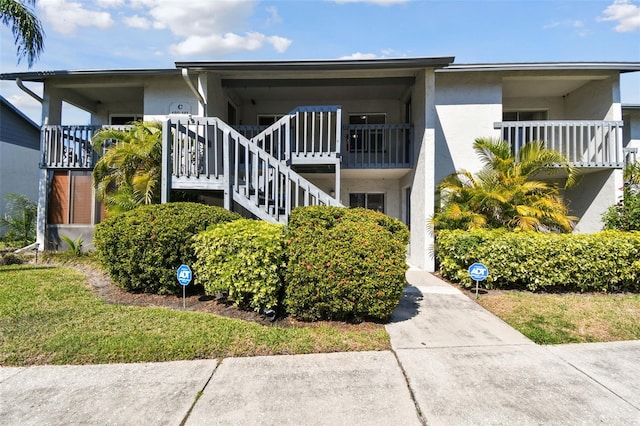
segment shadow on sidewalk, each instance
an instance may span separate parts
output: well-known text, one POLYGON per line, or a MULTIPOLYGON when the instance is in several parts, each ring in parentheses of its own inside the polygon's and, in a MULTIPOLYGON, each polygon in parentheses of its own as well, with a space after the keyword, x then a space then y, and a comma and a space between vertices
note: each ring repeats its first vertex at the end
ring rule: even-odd
POLYGON ((408 320, 418 315, 421 301, 423 297, 422 293, 415 286, 408 285, 404 290, 398 306, 390 316, 389 323, 395 323, 408 320))

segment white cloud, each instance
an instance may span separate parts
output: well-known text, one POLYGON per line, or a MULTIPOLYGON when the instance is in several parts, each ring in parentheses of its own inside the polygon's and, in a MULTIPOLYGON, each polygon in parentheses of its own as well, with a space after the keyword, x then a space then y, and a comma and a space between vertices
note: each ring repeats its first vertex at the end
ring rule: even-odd
POLYGON ((245 0, 228 0, 222 1, 200 0, 179 1, 171 0, 135 0, 132 4, 141 6, 147 9, 154 22, 154 28, 166 28, 176 35, 188 37, 195 36, 206 36, 212 33, 222 34, 230 32, 237 32, 243 29, 246 19, 253 14, 256 2, 245 0))
POLYGON ((245 37, 232 33, 226 33, 224 34, 210 34, 206 36, 194 36, 188 37, 182 42, 171 46, 171 51, 175 54, 182 56, 209 55, 215 55, 217 56, 237 51, 255 51, 261 48, 268 44, 272 45, 277 51, 281 53, 285 51, 292 42, 284 38, 275 36, 269 37, 259 33, 246 33, 245 37))
POLYGON ((618 32, 632 32, 640 30, 640 8, 629 0, 616 0, 601 13, 604 15, 598 18, 599 21, 611 21, 618 22, 614 29, 618 32))
MULTIPOLYGON (((270 45, 279 53, 286 51, 292 42, 285 37, 252 32, 246 26, 246 22, 254 13, 258 2, 254 0, 228 0, 222 1, 200 0, 179 1, 171 0, 131 0, 131 6, 139 10, 142 16, 137 15, 135 20, 131 18, 124 21, 128 25, 143 28, 165 29, 184 40, 169 47, 173 53, 180 56, 219 55, 239 51, 254 51, 270 45)), ((275 24, 282 21, 275 7, 269 7, 265 9, 269 13, 268 24, 275 24)))
POLYGON ((152 25, 150 21, 147 19, 138 15, 132 15, 134 16, 124 18, 123 20, 126 25, 133 28, 145 29, 149 29, 152 25))
POLYGON ((380 57, 377 55, 378 54, 357 52, 350 55, 341 57, 338 59, 351 60, 372 59, 376 59, 380 57))
POLYGON ((398 4, 408 3, 413 0, 331 0, 337 3, 369 3, 378 5, 383 6, 388 6, 398 4))
POLYGON ((73 34, 78 26, 94 26, 101 29, 105 29, 113 26, 113 20, 108 12, 93 10, 89 10, 84 7, 87 4, 64 0, 41 0, 37 2, 38 7, 42 13, 40 15, 43 21, 50 24, 54 30, 63 34, 73 34))
POLYGON ((99 6, 103 8, 111 8, 120 7, 124 5, 124 0, 97 0, 98 7, 99 6))
POLYGON ((585 28, 584 22, 580 20, 572 20, 568 19, 563 21, 555 21, 543 26, 544 30, 567 28, 573 29, 574 33, 580 36, 586 36, 588 32, 585 28))
POLYGON ((269 14, 269 18, 267 20, 266 24, 270 26, 270 25, 274 25, 278 24, 282 22, 282 18, 279 15, 277 8, 274 6, 270 6, 265 9, 268 14, 269 14))
POLYGON ((551 29, 559 27, 565 27, 580 28, 584 27, 584 22, 579 20, 567 20, 563 21, 555 21, 549 24, 543 26, 543 29, 551 29))

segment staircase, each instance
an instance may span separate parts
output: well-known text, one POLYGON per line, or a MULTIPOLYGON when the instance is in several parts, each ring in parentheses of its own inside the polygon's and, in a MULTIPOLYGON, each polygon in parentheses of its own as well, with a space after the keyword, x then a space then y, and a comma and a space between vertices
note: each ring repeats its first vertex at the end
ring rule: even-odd
POLYGON ((171 116, 164 124, 162 194, 163 202, 167 202, 170 189, 195 189, 224 191, 224 207, 231 211, 234 201, 258 218, 275 223, 287 223, 291 210, 298 206, 321 205, 341 205, 337 199, 330 196, 292 169, 292 164, 333 164, 339 177, 340 125, 340 109, 336 107, 306 107, 296 109, 259 133, 249 138, 216 117, 171 116))

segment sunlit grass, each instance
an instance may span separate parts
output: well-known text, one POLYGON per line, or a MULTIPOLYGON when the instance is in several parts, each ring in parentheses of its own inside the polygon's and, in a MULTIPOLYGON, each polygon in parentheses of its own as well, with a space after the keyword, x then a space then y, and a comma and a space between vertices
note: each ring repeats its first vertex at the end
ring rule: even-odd
POLYGON ((640 339, 640 294, 536 294, 525 292, 503 292, 481 296, 478 302, 535 342, 541 344, 600 342, 640 339))
POLYGON ((144 362, 261 355, 386 349, 390 348, 389 337, 382 326, 372 324, 355 329, 343 330, 329 326, 289 327, 268 326, 204 313, 178 311, 165 308, 137 307, 106 304, 85 285, 85 277, 69 268, 55 267, 14 266, 0 268, 0 365, 70 364, 130 362, 144 362))

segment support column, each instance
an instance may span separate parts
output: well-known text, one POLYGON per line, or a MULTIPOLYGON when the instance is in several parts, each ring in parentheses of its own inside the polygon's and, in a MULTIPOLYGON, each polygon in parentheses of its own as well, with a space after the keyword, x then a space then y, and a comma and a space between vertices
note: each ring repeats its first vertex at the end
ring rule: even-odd
MULTIPOLYGON (((44 168, 40 170, 39 178, 36 232, 37 235, 36 240, 39 244, 39 251, 45 251, 48 242, 46 237, 48 212, 49 184, 49 177, 50 173, 48 169, 44 168)), ((43 92, 42 109, 42 121, 43 125, 60 125, 62 112, 62 98, 58 90, 45 84, 43 92)), ((43 149, 42 132, 41 134, 41 155, 43 149)))
POLYGON ((415 88, 413 120, 415 127, 415 142, 414 155, 415 161, 413 181, 411 185, 412 189, 410 220, 412 226, 410 239, 411 249, 410 261, 412 265, 427 271, 435 271, 435 258, 433 257, 434 237, 428 230, 427 223, 434 214, 435 192, 435 126, 436 122, 435 99, 435 75, 433 70, 427 69, 418 74, 415 88))
POLYGON ((230 134, 229 130, 224 130, 223 135, 223 169, 224 177, 223 175, 224 189, 224 208, 229 211, 232 211, 232 183, 231 178, 230 149, 230 134))
POLYGON ((161 179, 161 203, 164 204, 168 202, 170 198, 171 182, 172 175, 171 170, 172 163, 171 160, 171 132, 168 119, 163 122, 162 138, 163 136, 162 147, 162 156, 161 179))
POLYGON ((49 185, 48 178, 49 173, 47 169, 41 169, 39 175, 38 199, 37 210, 36 235, 36 242, 39 243, 39 251, 44 251, 46 248, 46 234, 48 198, 48 189, 49 185))

